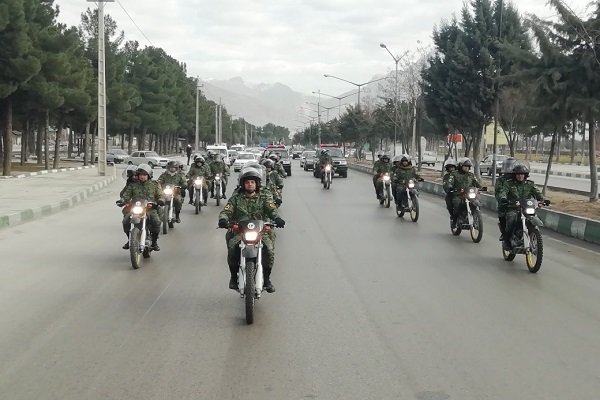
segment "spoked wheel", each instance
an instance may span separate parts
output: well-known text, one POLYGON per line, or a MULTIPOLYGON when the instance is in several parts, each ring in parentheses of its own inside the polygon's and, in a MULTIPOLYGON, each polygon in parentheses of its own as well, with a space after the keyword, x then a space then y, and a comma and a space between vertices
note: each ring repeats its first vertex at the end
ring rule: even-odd
POLYGON ((331 178, 327 179, 326 184, 326 189, 329 190, 331 186, 331 179, 329 179, 331 178))
POLYGON ((543 244, 542 237, 538 229, 533 229, 529 230, 530 244, 531 248, 526 253, 526 261, 528 269, 532 273, 537 273, 541 267, 543 255, 543 244))
POLYGON ((386 189, 385 193, 386 195, 384 200, 384 204, 385 208, 389 208, 390 207, 391 191, 389 185, 386 189))
POLYGON ((483 234, 483 224, 480 213, 478 210, 474 210, 472 214, 473 219, 473 223, 470 229, 470 232, 471 238, 474 243, 478 243, 481 241, 483 234))
POLYGON ((417 196, 411 196, 412 207, 410 213, 411 220, 416 223, 419 217, 419 205, 417 196))
POLYGON ((221 198, 221 186, 219 185, 216 189, 215 187, 216 197, 216 205, 219 206, 220 206, 221 198))
POLYGON ((169 210, 170 206, 168 205, 167 205, 163 208, 162 225, 162 232, 163 234, 167 234, 168 232, 168 227, 169 223, 168 222, 169 210))
POLYGON ((142 254, 140 250, 140 246, 141 230, 138 228, 133 228, 130 234, 130 238, 129 242, 130 248, 130 257, 133 269, 137 269, 140 267, 140 263, 142 258, 142 254))
POLYGON ((194 200, 195 214, 197 214, 199 213, 201 209, 199 195, 198 190, 196 190, 195 193, 194 200))
POLYGON ((246 316, 246 320, 247 324, 252 324, 254 321, 254 314, 255 292, 255 263, 251 261, 246 261, 246 277, 244 291, 245 302, 246 316))

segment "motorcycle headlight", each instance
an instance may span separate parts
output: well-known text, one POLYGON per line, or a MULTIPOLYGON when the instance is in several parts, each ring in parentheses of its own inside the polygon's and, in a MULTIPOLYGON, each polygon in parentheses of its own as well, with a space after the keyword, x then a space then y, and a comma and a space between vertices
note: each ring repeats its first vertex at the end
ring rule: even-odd
POLYGON ((384 175, 383 178, 384 181, 389 181, 390 179, 391 178, 387 175, 384 175))
POLYGON ((331 171, 331 166, 327 165, 325 168, 325 171, 331 171))
POLYGON ((415 185, 414 181, 410 180, 408 184, 408 188, 411 189, 415 187, 415 185))
POLYGON ((141 205, 135 205, 132 209, 133 214, 140 215, 143 213, 144 209, 141 205))
POLYGON ((220 176, 216 175, 218 176, 215 176, 215 181, 219 181, 220 180, 220 176))
POLYGON ((202 184, 202 179, 196 179, 194 182, 194 184, 198 186, 202 184))
POLYGON ((164 194, 167 195, 172 195, 173 193, 173 188, 169 186, 167 186, 163 191, 164 194))
POLYGON ((245 241, 249 242, 253 242, 257 240, 258 236, 258 232, 254 231, 244 232, 244 237, 245 241))
POLYGON ((527 207, 525 210, 525 214, 528 215, 534 215, 535 213, 535 208, 531 207, 527 207))
POLYGON ((475 199, 476 197, 476 193, 474 192, 469 192, 468 194, 468 198, 471 199, 475 199))

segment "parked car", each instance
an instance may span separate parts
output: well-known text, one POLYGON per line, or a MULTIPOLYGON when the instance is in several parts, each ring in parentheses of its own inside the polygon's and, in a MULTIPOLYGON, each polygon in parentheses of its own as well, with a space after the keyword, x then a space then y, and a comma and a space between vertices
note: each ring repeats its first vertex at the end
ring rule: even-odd
POLYGON ((128 160, 129 156, 129 155, 125 150, 121 149, 112 149, 108 151, 108 154, 112 154, 114 159, 115 164, 116 163, 124 163, 128 160))
MULTIPOLYGON (((107 164, 112 165, 115 163, 114 153, 113 155, 111 152, 107 151, 106 156, 106 160, 107 164)), ((96 152, 95 159, 96 164, 98 161, 98 155, 96 152)))
POLYGON ((314 169, 314 163, 315 159, 316 151, 312 151, 308 150, 309 151, 304 151, 301 156, 300 162, 300 166, 306 171, 314 169))
POLYGON ((421 155, 421 165, 435 166, 435 165, 437 161, 437 155, 436 153, 424 151, 421 155))
POLYGON ((127 162, 130 165, 138 165, 144 163, 148 164, 152 168, 159 166, 165 168, 170 159, 160 156, 156 152, 152 151, 137 151, 132 153, 127 162))
POLYGON ((243 168, 246 163, 257 160, 257 158, 255 154, 250 152, 238 152, 237 158, 233 164, 233 166, 234 172, 238 172, 243 168))
MULTIPOLYGON (((485 174, 491 176, 493 172, 493 155, 487 155, 480 163, 480 172, 482 175, 485 174)), ((502 168, 503 161, 510 157, 506 155, 496 155, 496 172, 499 176, 502 168)))

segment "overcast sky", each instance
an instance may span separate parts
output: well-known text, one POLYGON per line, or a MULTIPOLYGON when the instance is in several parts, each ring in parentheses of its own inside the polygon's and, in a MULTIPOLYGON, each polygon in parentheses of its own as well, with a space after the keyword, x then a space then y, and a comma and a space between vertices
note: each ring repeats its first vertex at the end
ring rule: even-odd
MULTIPOLYGON (((443 19, 450 19, 454 13, 459 16, 463 0, 189 0, 119 0, 107 4, 106 9, 124 32, 127 40, 137 40, 143 45, 150 45, 127 15, 124 8, 154 46, 161 47, 170 55, 187 64, 189 75, 198 76, 203 80, 224 79, 240 76, 248 83, 283 83, 296 90, 307 94, 318 89, 325 93, 338 94, 351 90, 354 86, 336 79, 326 78, 322 74, 334 75, 359 84, 369 81, 374 75, 383 74, 394 68, 393 58, 378 45, 383 42, 396 55, 430 45, 432 28, 443 19)), ((81 13, 89 6, 96 5, 85 0, 55 0, 61 11, 58 21, 78 26, 81 13)), ((541 17, 549 17, 554 14, 544 0, 517 0, 518 8, 523 13, 533 13, 541 17)), ((583 14, 590 0, 565 0, 577 13, 583 14)))

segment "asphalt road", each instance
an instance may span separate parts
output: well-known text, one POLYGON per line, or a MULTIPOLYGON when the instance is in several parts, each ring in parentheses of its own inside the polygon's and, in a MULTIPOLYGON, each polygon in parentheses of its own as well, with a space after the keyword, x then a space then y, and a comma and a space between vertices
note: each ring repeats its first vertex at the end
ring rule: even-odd
POLYGON ((370 176, 351 171, 348 179, 335 178, 331 190, 325 192, 311 174, 301 171, 295 161, 293 176, 287 179, 281 213, 288 225, 278 232, 276 265, 272 277, 278 291, 258 301, 255 325, 246 326, 242 300, 228 288, 224 231, 216 229, 218 209, 213 203, 198 216, 186 205, 180 224, 159 242, 162 249, 136 271, 131 269, 120 226, 121 212, 114 204, 120 184, 94 200, 66 212, 0 232, 1 257, 0 272, 0 399, 406 399, 429 400, 458 399, 593 399, 600 393, 600 272, 597 252, 545 237, 545 259, 537 276, 527 272, 522 255, 510 264, 502 260, 493 218, 485 218, 487 233, 480 244, 474 244, 464 233, 459 237, 451 236, 442 199, 421 194, 421 217, 418 224, 395 217, 393 210, 381 208, 374 197, 370 176))

